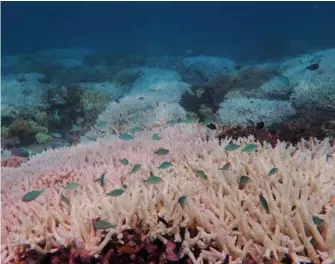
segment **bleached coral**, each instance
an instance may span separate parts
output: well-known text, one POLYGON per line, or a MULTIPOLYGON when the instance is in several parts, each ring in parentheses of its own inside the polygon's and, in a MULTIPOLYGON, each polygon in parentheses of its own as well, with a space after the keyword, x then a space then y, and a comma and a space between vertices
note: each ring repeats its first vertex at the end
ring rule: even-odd
POLYGON ((298 85, 294 87, 294 90, 290 98, 291 101, 297 106, 302 107, 300 106, 307 107, 315 107, 321 109, 329 110, 331 111, 335 111, 335 76, 332 74, 328 76, 316 76, 311 79, 302 80, 298 85))
POLYGON ((12 117, 14 120, 19 114, 19 109, 15 107, 12 105, 7 104, 5 103, 1 103, 1 117, 6 116, 8 117, 12 117))
POLYGON ((11 151, 10 151, 6 149, 3 149, 2 147, 0 148, 1 154, 1 161, 5 161, 11 158, 12 154, 11 151))
POLYGON ((155 97, 147 96, 127 96, 118 102, 112 102, 108 104, 106 109, 100 114, 94 127, 92 127, 90 131, 86 133, 82 140, 84 142, 95 140, 100 137, 110 136, 108 135, 130 132, 139 128, 142 129, 147 129, 156 126, 162 126, 174 121, 182 121, 186 120, 186 112, 179 104, 171 102, 172 103, 161 101, 155 97))
POLYGON ((295 114, 295 110, 289 101, 283 101, 271 100, 252 98, 244 98, 230 98, 225 100, 220 104, 220 108, 218 112, 220 120, 223 124, 232 125, 246 125, 250 124, 250 120, 255 123, 263 121, 267 127, 274 123, 278 123, 288 118, 293 116, 295 114))
POLYGON ((335 110, 335 79, 334 75, 335 67, 335 49, 329 49, 327 50, 320 51, 313 53, 304 55, 287 61, 282 64, 281 67, 283 74, 289 78, 293 91, 290 99, 296 106, 300 107, 302 106, 307 108, 312 106, 321 109, 333 111, 335 110), (307 67, 314 63, 319 64, 319 69, 312 71, 308 70, 307 67))
POLYGON ((230 72, 234 71, 234 70, 237 65, 235 62, 229 59, 224 57, 220 57, 208 56, 201 55, 199 56, 188 57, 183 60, 184 67, 187 69, 190 69, 198 71, 205 75, 208 79, 218 74, 221 74, 230 72))
POLYGON ((155 97, 155 99, 159 101, 172 102, 179 102, 182 95, 188 88, 189 90, 190 85, 186 83, 181 81, 181 77, 176 71, 164 69, 148 68, 137 68, 133 70, 141 71, 141 76, 134 82, 132 87, 129 93, 130 96, 139 95, 143 95, 155 97))
POLYGON ((159 83, 163 81, 173 81, 171 82, 181 81, 181 77, 177 72, 172 70, 155 68, 146 67, 143 67, 139 68, 135 68, 131 70, 134 72, 141 72, 140 77, 139 76, 133 84, 133 87, 131 91, 131 95, 137 94, 141 94, 145 93, 149 91, 159 83))
POLYGON ((144 94, 148 96, 154 97, 156 101, 173 102, 178 103, 180 100, 183 93, 189 89, 190 89, 190 85, 186 83, 174 80, 171 81, 163 80, 162 81, 158 81, 151 84, 147 86, 148 90, 143 93, 136 92, 136 86, 130 93, 130 95, 139 95, 144 94))
POLYGON ((27 74, 8 75, 2 76, 1 81, 1 103, 3 104, 10 105, 16 107, 30 107, 34 108, 39 106, 42 102, 42 98, 44 90, 44 86, 38 81, 44 76, 42 74, 36 73, 25 73, 27 74))
POLYGON ((123 94, 122 87, 119 86, 112 82, 104 82, 92 83, 88 82, 90 83, 80 83, 79 86, 81 88, 90 91, 101 93, 103 94, 112 96, 112 98, 120 98, 123 94))
POLYGON ((128 95, 124 97, 118 102, 113 101, 108 104, 105 110, 100 114, 94 127, 83 137, 82 142, 86 142, 93 139, 120 133, 129 132, 135 128, 138 129, 150 128, 157 125, 165 125, 171 122, 186 120, 186 112, 178 103, 183 93, 189 88, 189 84, 179 81, 180 77, 175 71, 151 68, 141 68, 144 74, 135 81, 131 90, 128 95))
POLYGON ((273 78, 269 81, 261 85, 261 86, 257 91, 256 93, 266 98, 279 99, 288 100, 292 91, 292 86, 288 77, 286 76, 280 76, 273 78))
POLYGON ((176 241, 181 241, 181 227, 186 227, 183 252, 199 263, 206 259, 211 263, 222 262, 227 253, 234 263, 241 263, 248 253, 259 263, 263 263, 263 257, 280 260, 288 254, 296 264, 300 261, 318 263, 329 258, 332 251, 331 234, 324 231, 331 227, 330 207, 334 208, 335 192, 334 159, 327 158, 327 154, 335 152, 335 147, 330 145, 328 141, 303 141, 295 147, 279 142, 274 149, 268 143, 262 146, 251 137, 232 141, 242 146, 239 150, 228 152, 224 149, 231 140, 224 140, 220 146, 212 133, 199 125, 180 124, 163 130, 154 130, 150 132, 139 132, 133 140, 123 141, 113 136, 90 144, 48 151, 33 156, 31 160, 17 168, 6 168, 2 170, 2 223, 1 228, 2 256, 4 263, 8 263, 31 249, 44 253, 57 251, 60 245, 75 247, 86 254, 98 254, 113 235, 129 228, 140 227, 148 231, 148 236, 162 238, 166 234, 174 235, 176 241), (117 226, 103 231, 92 228, 92 222, 99 217, 117 226), (28 192, 43 189, 43 193, 33 202, 21 202, 22 196, 28 192), (128 186, 124 193, 116 198, 105 194, 124 185, 128 186), (152 172, 163 180, 155 184, 144 183, 152 172), (257 152, 241 152, 241 148, 250 143, 257 144, 257 152), (202 249, 197 261, 191 250, 196 245, 202 249), (164 161, 171 161, 172 167, 165 169, 157 168, 164 161), (161 147, 170 151, 162 157, 154 153, 161 147), (241 175, 248 175, 249 182, 241 189, 241 175), (198 228, 198 234, 192 238, 187 228, 198 228), (77 188, 66 191, 65 186, 73 182, 78 184, 77 188), (321 219, 324 228, 318 229, 313 217, 321 219), (105 183, 102 187, 97 179, 105 172, 105 183), (182 207, 178 201, 181 196, 186 196, 186 204, 182 207), (130 173, 134 164, 142 164, 137 172, 130 173), (128 159, 130 164, 124 166, 120 161, 121 157, 128 159), (159 133, 161 140, 152 140, 153 133, 159 133), (157 220, 158 216, 164 218, 168 226, 157 220), (228 162, 231 168, 219 170, 228 162), (279 169, 269 176, 269 171, 275 167, 279 169), (259 198, 260 194, 267 202, 267 206, 259 198), (61 200, 61 194, 65 195, 67 201, 61 200))

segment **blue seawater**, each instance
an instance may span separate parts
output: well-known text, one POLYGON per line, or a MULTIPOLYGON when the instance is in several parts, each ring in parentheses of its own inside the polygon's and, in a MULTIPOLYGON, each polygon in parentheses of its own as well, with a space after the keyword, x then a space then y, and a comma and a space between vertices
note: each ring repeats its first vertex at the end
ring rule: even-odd
MULTIPOLYGON (((56 147, 80 142, 111 134, 121 134, 192 119, 207 123, 214 122, 221 126, 257 126, 267 128, 286 122, 301 120, 315 121, 320 128, 324 122, 335 120, 335 31, 334 2, 206 2, 1 2, 1 119, 3 147, 9 149, 37 144, 36 153, 48 147, 56 147)), ((327 135, 334 136, 335 128, 327 128, 327 135)))
POLYGON ((32 52, 47 48, 61 48, 77 46, 90 48, 98 51, 139 52, 144 52, 157 55, 167 54, 174 55, 184 55, 185 51, 190 50, 196 53, 200 53, 231 56, 236 59, 249 60, 260 60, 295 55, 312 50, 334 47, 335 43, 334 25, 335 21, 334 11, 335 3, 314 1, 309 2, 201 2, 1 2, 2 42, 2 54, 32 52))

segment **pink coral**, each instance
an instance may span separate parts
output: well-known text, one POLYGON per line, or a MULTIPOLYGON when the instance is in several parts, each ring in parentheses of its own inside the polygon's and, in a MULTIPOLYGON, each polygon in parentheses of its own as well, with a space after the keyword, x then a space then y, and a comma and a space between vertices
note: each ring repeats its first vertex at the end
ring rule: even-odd
POLYGON ((160 130, 137 132, 133 140, 122 140, 114 135, 93 143, 52 150, 36 155, 18 168, 2 168, 2 226, 2 257, 5 263, 25 261, 28 253, 33 249, 42 255, 56 252, 64 248, 70 248, 72 263, 100 254, 112 241, 117 243, 116 252, 121 255, 127 253, 132 261, 145 246, 154 260, 148 259, 146 263, 163 263, 166 258, 175 259, 179 256, 186 256, 194 262, 206 260, 210 263, 224 260, 228 254, 231 263, 240 263, 249 255, 259 263, 265 258, 280 260, 288 253, 293 260, 309 260, 318 263, 329 256, 330 249, 327 234, 319 231, 311 216, 316 216, 324 221, 324 226, 329 227, 329 211, 323 209, 331 206, 330 201, 335 194, 334 158, 325 159, 327 154, 334 153, 335 149, 328 141, 316 141, 302 142, 295 147, 289 146, 284 142, 278 142, 274 148, 268 143, 260 144, 251 137, 231 141, 241 147, 233 152, 225 150, 231 139, 223 139, 220 146, 211 131, 198 124, 180 124, 160 130), (44 190, 37 198, 30 202, 21 201, 24 195, 35 190, 44 190), (97 219, 102 219, 116 226, 101 230, 94 226, 97 219), (241 175, 248 175, 248 182, 244 188, 239 188, 241 175), (123 192, 120 196, 106 195, 110 191, 122 188, 123 192), (240 151, 249 144, 256 146, 258 151, 240 151), (148 181, 149 175, 156 175, 161 180, 155 183, 148 181), (123 231, 133 229, 138 235, 127 237, 123 231), (179 199, 182 195, 187 197, 185 206, 181 206, 179 199), (172 162, 169 168, 159 168, 164 161, 172 162), (267 175, 274 166, 278 169, 274 175, 267 175), (170 150, 160 155, 156 151, 163 148, 170 150), (228 162, 232 165, 227 169, 219 169, 228 162), (152 139, 154 133, 159 134, 160 140, 152 139), (158 244, 150 244, 151 238, 156 238, 158 244), (119 159, 127 159, 129 164, 122 163, 119 159), (141 164, 139 169, 134 170, 134 164, 141 164), (259 198, 261 193, 268 206, 259 198), (178 242, 182 249, 175 249, 178 242), (207 250, 213 247, 216 251, 207 250))
POLYGON ((23 163, 27 161, 28 159, 24 157, 15 156, 11 156, 10 158, 6 160, 2 160, 1 163, 1 167, 7 167, 14 168, 18 167, 23 163))

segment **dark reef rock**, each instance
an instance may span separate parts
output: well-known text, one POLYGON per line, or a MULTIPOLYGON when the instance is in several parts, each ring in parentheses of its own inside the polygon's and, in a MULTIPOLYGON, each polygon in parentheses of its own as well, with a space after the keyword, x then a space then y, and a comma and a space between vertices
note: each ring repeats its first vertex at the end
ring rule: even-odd
POLYGON ((191 86, 190 90, 184 93, 180 101, 181 106, 188 111, 195 113, 199 116, 200 120, 203 120, 206 116, 210 116, 218 110, 220 104, 224 99, 226 95, 229 91, 236 90, 243 92, 247 95, 253 90, 259 88, 261 85, 275 76, 279 74, 276 69, 265 69, 257 67, 250 67, 231 74, 223 74, 213 78, 201 85, 195 85, 191 86))
POLYGON ((18 137, 14 136, 12 137, 7 138, 5 137, 1 137, 1 147, 5 149, 9 149, 11 148, 18 147, 20 144, 20 139, 18 137))
POLYGON ((262 143, 265 142, 271 143, 273 147, 277 144, 277 140, 284 141, 290 143, 294 145, 298 143, 302 139, 308 140, 311 138, 316 138, 322 140, 328 136, 332 144, 335 144, 335 120, 326 121, 322 122, 313 122, 309 123, 303 120, 299 120, 287 123, 283 123, 275 125, 269 128, 261 128, 257 126, 250 126, 244 127, 240 126, 232 127, 224 127, 218 128, 217 133, 217 138, 221 141, 222 139, 229 138, 236 139, 239 137, 247 137, 252 134, 256 139, 262 143))
MULTIPOLYGON (((61 248, 55 253, 44 256, 39 255, 35 252, 30 251, 26 256, 24 260, 28 259, 43 264, 60 264, 64 263, 79 264, 107 264, 111 263, 126 264, 144 264, 148 263, 153 264, 188 264, 192 263, 191 259, 187 256, 181 256, 182 250, 182 242, 174 242, 174 236, 165 236, 168 242, 165 244, 158 239, 152 240, 148 238, 143 240, 143 235, 132 230, 128 230, 123 232, 123 245, 112 241, 106 245, 102 252, 101 256, 94 257, 75 249, 61 248)), ((198 258, 202 250, 196 245, 192 251, 195 257, 198 258)), ((195 237, 198 231, 194 228, 189 230, 191 237, 195 237)), ((256 262, 251 259, 245 259, 242 263, 255 264, 256 262)), ((204 263, 210 263, 205 261, 204 263)))

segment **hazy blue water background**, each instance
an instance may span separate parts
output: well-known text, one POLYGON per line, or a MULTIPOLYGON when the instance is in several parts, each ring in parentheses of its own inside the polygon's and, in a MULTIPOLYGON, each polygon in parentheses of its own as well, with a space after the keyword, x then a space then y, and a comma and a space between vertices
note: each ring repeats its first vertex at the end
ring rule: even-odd
POLYGON ((186 50, 192 50, 193 54, 223 55, 231 57, 236 60, 264 60, 299 54, 303 52, 335 46, 335 2, 329 2, 15 2, 2 2, 2 54, 10 54, 32 52, 47 48, 85 47, 98 51, 147 53, 149 55, 186 55, 186 50))

